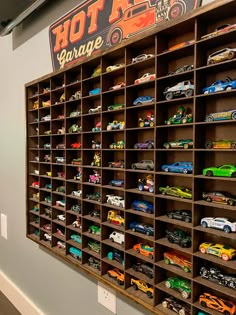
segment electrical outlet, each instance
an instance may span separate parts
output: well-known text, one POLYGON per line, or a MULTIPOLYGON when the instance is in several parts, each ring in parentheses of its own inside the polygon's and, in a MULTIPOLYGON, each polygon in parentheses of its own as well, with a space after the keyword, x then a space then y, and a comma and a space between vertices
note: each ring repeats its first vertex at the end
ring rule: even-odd
POLYGON ((1 214, 1 236, 5 238, 6 240, 7 238, 7 216, 5 214, 1 214))
POLYGON ((116 295, 115 291, 107 287, 103 284, 100 282, 98 282, 98 303, 99 303, 108 309, 115 314, 116 314, 116 295))

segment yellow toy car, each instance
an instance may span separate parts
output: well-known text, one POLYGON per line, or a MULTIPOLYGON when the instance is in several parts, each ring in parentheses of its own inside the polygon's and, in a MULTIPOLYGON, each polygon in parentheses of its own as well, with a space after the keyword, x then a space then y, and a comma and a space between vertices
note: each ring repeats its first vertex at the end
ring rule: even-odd
POLYGON ((48 171, 50 172, 46 172, 46 175, 50 177, 52 176, 52 172, 48 171))
POLYGON ((115 224, 117 225, 124 226, 125 219, 119 214, 118 215, 118 211, 114 210, 109 210, 111 211, 108 211, 107 219, 109 223, 115 224))
POLYGON ((200 244, 199 249, 203 254, 209 254, 217 256, 221 258, 226 261, 233 259, 236 255, 236 249, 233 248, 228 245, 218 244, 217 244, 206 242, 200 244))
POLYGON ((138 289, 143 292, 146 293, 149 298, 153 298, 153 288, 148 285, 145 281, 139 280, 132 278, 131 279, 131 284, 134 288, 135 290, 139 290, 138 289))

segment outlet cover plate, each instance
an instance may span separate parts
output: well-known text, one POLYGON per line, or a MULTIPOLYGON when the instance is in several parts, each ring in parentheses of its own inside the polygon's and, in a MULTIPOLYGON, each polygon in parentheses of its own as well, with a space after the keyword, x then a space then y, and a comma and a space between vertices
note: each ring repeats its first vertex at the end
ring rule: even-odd
POLYGON ((98 303, 99 303, 108 309, 115 314, 116 314, 116 292, 113 290, 104 285, 103 283, 99 282, 98 283, 98 303))

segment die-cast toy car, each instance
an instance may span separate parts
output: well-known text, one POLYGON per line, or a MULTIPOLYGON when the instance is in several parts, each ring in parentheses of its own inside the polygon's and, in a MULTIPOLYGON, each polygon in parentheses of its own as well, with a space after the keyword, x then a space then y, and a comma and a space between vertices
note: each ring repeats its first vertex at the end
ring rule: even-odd
POLYGON ((132 163, 131 166, 132 169, 140 169, 147 170, 149 171, 154 169, 154 164, 153 160, 142 160, 136 163, 132 163))
POLYGON ((193 96, 194 92, 194 83, 193 85, 192 81, 182 81, 171 87, 166 87, 163 93, 165 96, 166 100, 171 100, 175 97, 183 96, 188 97, 189 97, 193 96))
POLYGON ((180 67, 173 71, 168 72, 168 75, 171 75, 181 73, 183 72, 192 70, 194 68, 193 65, 185 65, 181 67, 180 67))
POLYGON ((110 87, 109 90, 116 90, 122 88, 126 86, 125 82, 119 82, 117 83, 113 86, 110 87))
POLYGON ((184 270, 186 272, 191 272, 192 268, 192 264, 190 260, 189 260, 184 256, 183 255, 173 251, 169 251, 171 252, 164 252, 164 261, 168 266, 169 264, 177 266, 184 270))
POLYGON ((236 303, 232 301, 223 299, 219 297, 213 295, 209 293, 203 293, 199 298, 199 302, 201 306, 209 308, 215 310, 224 314, 225 315, 234 315, 236 310, 236 303))
POLYGON ((228 245, 221 244, 217 244, 206 242, 200 244, 199 249, 203 254, 210 254, 221 258, 226 261, 233 259, 236 255, 236 249, 233 248, 228 245))
POLYGON ((166 142, 163 144, 164 148, 168 149, 172 148, 176 149, 177 147, 178 149, 181 148, 185 149, 192 148, 193 146, 193 140, 191 139, 181 139, 177 140, 168 142, 166 142))
POLYGON ((131 208, 134 210, 143 212, 151 214, 155 211, 154 210, 153 204, 147 201, 143 200, 134 200, 131 205, 131 208))
POLYGON ((133 58, 132 59, 132 63, 134 63, 146 60, 150 58, 154 57, 154 54, 141 54, 137 56, 133 58))
POLYGON ((146 244, 140 243, 139 243, 135 245, 134 244, 133 248, 137 253, 141 253, 140 254, 150 258, 153 259, 154 255, 154 248, 146 244))
POLYGON ((126 65, 123 63, 121 64, 117 64, 109 66, 106 68, 106 72, 110 72, 124 67, 126 65))
POLYGON ((133 105, 138 105, 151 104, 155 102, 155 98, 154 98, 150 96, 141 96, 137 98, 133 101, 133 105))
POLYGON ((193 168, 192 163, 193 162, 188 162, 182 161, 180 162, 176 162, 172 164, 165 164, 161 166, 161 169, 166 172, 180 173, 189 174, 187 173, 192 173, 193 168))
POLYGON ((203 199, 208 202, 212 202, 221 203, 232 206, 235 206, 236 204, 236 197, 235 197, 230 194, 226 192, 220 192, 216 191, 214 192, 203 192, 202 195, 203 199))
POLYGON ((143 76, 139 78, 134 81, 134 84, 138 84, 153 80, 156 78, 156 74, 154 72, 153 74, 149 73, 146 73, 142 75, 143 76))
POLYGON ((221 270, 217 267, 208 267, 204 266, 200 268, 200 275, 201 277, 225 287, 230 287, 228 288, 236 289, 236 276, 234 275, 229 274, 225 274, 225 272, 221 270))
POLYGON ((203 88, 202 92, 205 94, 207 94, 224 91, 228 91, 236 88, 236 80, 233 80, 229 77, 227 77, 225 81, 221 80, 218 80, 211 84, 210 86, 203 88))
POLYGON ((188 223, 192 221, 192 212, 188 210, 174 210, 176 211, 171 211, 167 212, 167 216, 171 219, 175 219, 187 222, 188 223))
MULTIPOLYGON (((189 305, 184 303, 181 301, 171 296, 167 297, 165 297, 161 304, 165 308, 167 308, 176 313, 180 315, 190 315, 191 313, 191 309, 189 305)), ((199 315, 199 313, 197 314, 199 315)))
POLYGON ((224 48, 220 50, 213 53, 208 57, 207 64, 213 64, 221 62, 226 60, 230 60, 234 58, 235 58, 236 54, 236 48, 224 48))
POLYGON ((205 217, 201 219, 200 223, 202 227, 207 228, 213 228, 222 230, 227 233, 234 232, 236 232, 236 222, 227 218, 221 217, 205 217))
POLYGON ((168 195, 177 197, 181 198, 192 199, 192 191, 189 189, 185 187, 175 186, 168 186, 164 187, 159 187, 159 191, 164 195, 168 195))
POLYGON ((166 236, 169 242, 172 243, 176 244, 183 248, 187 248, 191 247, 192 241, 191 242, 191 238, 185 231, 178 229, 174 229, 174 231, 172 231, 166 230, 166 236))
POLYGON ((124 160, 117 160, 119 161, 108 162, 108 166, 112 168, 124 168, 124 160))
POLYGON ((130 223, 129 226, 130 229, 135 232, 141 232, 139 233, 145 234, 149 236, 153 236, 154 234, 154 228, 149 225, 143 223, 139 223, 139 222, 134 221, 130 223))
POLYGON ((236 177, 236 167, 234 165, 230 165, 226 164, 218 167, 211 167, 203 169, 203 175, 210 176, 230 177, 236 177))
POLYGON ((149 298, 153 298, 153 288, 148 284, 144 281, 143 280, 139 280, 132 278, 131 279, 131 284, 134 288, 135 290, 139 290, 145 293, 146 293, 149 298))
POLYGON ((231 120, 236 120, 236 109, 231 109, 233 110, 228 110, 220 112, 212 113, 206 115, 205 120, 205 121, 209 122, 214 121, 231 120))
POLYGON ((89 94, 90 96, 100 94, 101 92, 101 88, 96 88, 94 89, 89 91, 89 94))
POLYGON ((154 148, 154 141, 152 140, 146 140, 145 142, 139 143, 134 144, 134 148, 137 149, 150 149, 154 148))
POLYGON ((210 141, 206 142, 205 147, 208 149, 235 149, 236 147, 236 141, 234 140, 218 140, 216 141, 210 141))
POLYGON ((191 293, 191 282, 188 280, 181 278, 177 276, 176 276, 168 278, 165 282, 165 286, 168 288, 171 288, 176 290, 180 292, 182 296, 182 297, 186 299, 190 297, 191 293))

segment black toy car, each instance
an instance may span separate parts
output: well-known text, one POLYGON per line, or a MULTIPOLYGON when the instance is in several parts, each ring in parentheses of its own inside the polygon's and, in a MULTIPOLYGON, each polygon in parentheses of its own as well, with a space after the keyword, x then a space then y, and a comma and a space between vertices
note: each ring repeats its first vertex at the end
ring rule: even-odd
POLYGON ((166 297, 162 302, 162 306, 165 308, 167 308, 180 315, 190 315, 190 306, 188 304, 184 304, 184 303, 171 296, 170 297, 166 297))
POLYGON ((132 267, 135 271, 143 273, 149 277, 149 278, 153 278, 154 276, 154 271, 152 266, 148 264, 138 263, 134 264, 133 263, 132 267))
POLYGON ((169 242, 172 243, 178 244, 180 247, 184 247, 187 248, 191 247, 191 238, 187 233, 182 230, 178 229, 173 230, 175 231, 170 231, 166 230, 166 235, 169 242))
POLYGON ((201 277, 213 282, 214 282, 220 285, 234 289, 236 289, 236 275, 227 275, 223 274, 221 270, 215 267, 211 267, 209 268, 205 267, 201 267, 200 271, 200 275, 201 277))
POLYGON ((101 200, 101 196, 100 192, 95 192, 97 193, 87 194, 86 197, 87 199, 96 201, 100 202, 101 200))
POLYGON ((193 69, 193 65, 185 65, 173 71, 168 72, 168 75, 171 75, 181 73, 187 71, 189 71, 193 69))
POLYGON ((77 213, 81 213, 81 205, 77 204, 75 204, 71 206, 71 210, 77 212, 77 213))
POLYGON ((96 210, 92 210, 92 212, 91 210, 89 214, 91 214, 89 215, 93 217, 100 218, 100 212, 96 210))
POLYGON ((88 265, 100 271, 101 267, 100 261, 91 256, 88 260, 88 265))
POLYGON ((191 211, 185 210, 180 210, 176 211, 171 211, 167 213, 167 216, 172 219, 175 219, 187 222, 188 223, 192 222, 192 215, 191 211))

